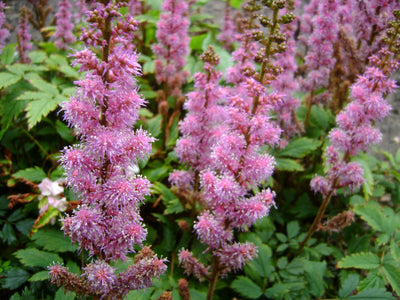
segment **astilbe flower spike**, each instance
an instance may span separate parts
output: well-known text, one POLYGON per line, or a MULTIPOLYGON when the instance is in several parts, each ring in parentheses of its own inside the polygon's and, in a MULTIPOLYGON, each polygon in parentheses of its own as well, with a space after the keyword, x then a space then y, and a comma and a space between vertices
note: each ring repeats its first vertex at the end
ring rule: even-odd
POLYGON ((68 45, 75 42, 76 38, 72 31, 74 27, 71 18, 71 5, 69 0, 60 0, 58 6, 59 4, 59 9, 55 16, 56 18, 56 30, 54 34, 55 44, 58 48, 66 50, 68 49, 68 45))
POLYGON ((8 29, 4 28, 5 16, 4 9, 5 11, 5 5, 2 0, 1 2, 0 0, 0 51, 2 50, 5 44, 5 42, 8 37, 10 33, 8 29))
POLYGON ((183 68, 186 62, 185 56, 189 53, 189 38, 188 34, 189 24, 189 7, 186 1, 182 0, 165 0, 162 5, 162 12, 157 27, 157 31, 156 35, 158 43, 153 46, 153 51, 157 58, 155 61, 155 73, 158 84, 164 83, 166 97, 171 94, 177 96, 181 96, 181 86, 186 80, 189 74, 183 68))
POLYGON ((396 20, 390 22, 392 28, 387 31, 388 36, 384 39, 386 43, 377 55, 372 55, 369 59, 369 65, 363 73, 350 88, 350 95, 353 101, 346 106, 336 117, 337 127, 332 130, 329 135, 330 144, 325 151, 325 158, 329 168, 323 176, 318 175, 311 180, 310 185, 312 190, 322 194, 323 202, 314 221, 301 245, 300 251, 314 232, 319 227, 326 208, 332 197, 338 189, 343 188, 351 192, 356 191, 364 182, 362 166, 351 159, 361 151, 367 151, 371 145, 378 143, 381 138, 380 130, 374 127, 376 121, 381 120, 389 114, 390 108, 384 98, 397 87, 394 81, 389 78, 399 67, 399 62, 394 58, 400 52, 398 48, 400 32, 400 13, 397 9, 394 13, 396 20))
MULTIPOLYGON (((274 193, 268 188, 256 193, 253 189, 271 176, 274 168, 274 159, 261 148, 266 145, 272 146, 278 143, 281 130, 270 121, 270 115, 275 103, 281 101, 282 95, 269 92, 265 85, 271 83, 276 68, 269 64, 269 59, 282 48, 277 44, 266 38, 264 44, 270 46, 262 48, 254 41, 254 36, 261 36, 261 31, 251 25, 247 30, 238 36, 241 40, 241 46, 234 56, 237 61, 237 65, 228 71, 227 81, 233 83, 233 87, 223 88, 219 86, 220 73, 214 70, 219 60, 212 47, 208 48, 202 56, 205 73, 195 74, 195 83, 196 91, 190 93, 184 107, 188 109, 187 117, 179 124, 183 135, 177 142, 176 152, 179 159, 190 166, 194 177, 182 184, 182 171, 170 177, 172 183, 179 183, 174 188, 179 190, 190 182, 194 183, 186 199, 194 208, 197 202, 203 206, 194 224, 194 229, 199 239, 209 247, 205 250, 210 252, 213 258, 211 274, 201 276, 209 279, 209 287, 207 299, 212 299, 217 279, 232 271, 240 270, 246 262, 254 258, 257 252, 255 246, 250 243, 239 243, 234 241, 234 231, 249 227, 258 220, 268 215, 270 209, 274 204, 274 193), (261 73, 256 73, 254 60, 258 57, 262 60, 261 73), (250 48, 261 51, 262 55, 244 50, 250 48)), ((199 263, 193 262, 192 257, 184 248, 180 253, 180 260, 187 273, 199 277, 199 263)), ((277 24, 280 6, 272 4, 275 18, 272 22, 277 24)), ((270 30, 270 36, 277 34, 275 24, 270 30)))
POLYGON ((18 25, 17 38, 18 43, 17 44, 17 48, 19 56, 19 61, 22 63, 29 63, 30 61, 29 57, 27 55, 27 51, 28 51, 32 48, 31 37, 31 36, 28 31, 29 31, 28 16, 28 11, 26 7, 22 7, 20 13, 20 17, 18 25))
POLYGON ((71 100, 62 104, 62 109, 65 119, 81 140, 80 144, 65 148, 60 160, 66 171, 66 181, 78 197, 79 205, 75 211, 62 220, 65 234, 78 243, 80 250, 87 250, 93 261, 83 268, 83 274, 79 282, 74 279, 74 275, 57 265, 50 268, 53 282, 81 294, 119 299, 133 289, 140 289, 150 286, 153 277, 159 277, 166 269, 165 260, 157 258, 149 248, 145 247, 136 255, 134 263, 126 270, 119 272, 110 266, 110 262, 117 260, 127 260, 129 252, 134 252, 134 245, 142 245, 147 233, 139 213, 139 205, 149 193, 150 183, 145 177, 127 172, 139 160, 150 154, 153 140, 143 129, 131 130, 138 119, 138 110, 145 104, 145 100, 139 96, 135 76, 140 76, 141 68, 137 61, 139 55, 133 50, 132 40, 133 34, 137 27, 137 23, 130 15, 123 19, 118 12, 118 5, 111 2, 105 5, 98 2, 95 10, 88 13, 89 29, 84 31, 82 38, 87 47, 92 45, 100 49, 103 56, 99 60, 94 51, 88 47, 75 53, 75 64, 80 65, 80 71, 86 72, 84 78, 77 82, 78 90, 71 100), (112 21, 118 18, 117 22, 112 21))

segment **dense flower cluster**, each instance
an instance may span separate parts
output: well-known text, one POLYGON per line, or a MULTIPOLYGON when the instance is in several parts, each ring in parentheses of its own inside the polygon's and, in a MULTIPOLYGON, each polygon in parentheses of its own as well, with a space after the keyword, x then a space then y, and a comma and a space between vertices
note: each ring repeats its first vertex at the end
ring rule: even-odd
POLYGON ((86 249, 90 255, 99 257, 84 268, 84 277, 89 287, 88 295, 97 295, 100 291, 102 295, 126 294, 129 290, 142 288, 151 285, 151 277, 160 275, 166 268, 163 259, 159 259, 148 249, 145 255, 125 271, 118 273, 107 263, 111 260, 126 260, 128 252, 134 252, 134 244, 141 245, 147 235, 139 211, 139 205, 149 193, 150 183, 146 178, 128 171, 141 159, 150 154, 153 140, 143 129, 131 130, 138 119, 138 111, 146 101, 138 95, 138 90, 134 76, 139 76, 141 68, 137 61, 139 55, 133 50, 132 39, 133 33, 137 28, 137 23, 132 17, 120 18, 118 6, 111 3, 106 5, 98 4, 95 10, 89 13, 90 27, 82 36, 87 46, 92 45, 100 46, 102 53, 102 59, 98 59, 94 51, 86 48, 75 53, 75 64, 80 64, 80 72, 86 72, 84 78, 77 82, 78 90, 71 100, 62 104, 65 119, 81 139, 82 143, 64 149, 61 162, 66 172, 66 181, 78 196, 79 205, 72 215, 63 219, 63 229, 73 242, 77 242, 81 249, 86 249), (115 24, 111 21, 116 18, 120 19, 115 24))
POLYGON ((6 39, 7 39, 10 33, 9 30, 3 27, 5 20, 5 12, 4 14, 5 5, 1 0, 0 3, 0 51, 4 47, 6 39))
POLYGON ((31 38, 31 34, 29 34, 28 14, 26 6, 21 8, 19 23, 18 24, 17 39, 18 41, 17 48, 19 56, 19 59, 21 63, 29 63, 30 59, 28 58, 27 53, 32 47, 31 38))
MULTIPOLYGON (((269 214, 270 207, 274 205, 274 193, 267 188, 251 196, 249 189, 258 185, 272 175, 275 159, 266 153, 262 152, 261 147, 266 144, 273 145, 279 141, 280 129, 268 120, 274 102, 279 101, 281 96, 274 93, 270 94, 264 85, 253 76, 255 52, 248 49, 257 50, 258 45, 250 39, 252 34, 250 30, 241 35, 242 46, 233 54, 238 63, 228 71, 227 81, 235 83, 233 87, 220 87, 218 83, 222 74, 214 69, 219 62, 219 58, 210 46, 202 56, 205 72, 194 75, 196 91, 189 93, 185 108, 189 110, 186 117, 179 125, 184 136, 178 140, 176 150, 178 158, 189 165, 197 177, 190 182, 199 182, 199 190, 193 189, 192 195, 199 197, 204 209, 199 215, 194 225, 194 229, 201 241, 207 245, 218 267, 213 267, 213 276, 223 275, 233 270, 239 269, 249 260, 256 256, 255 246, 250 243, 239 243, 234 241, 234 230, 241 230, 269 214)), ((192 261, 186 250, 181 250, 180 260, 187 272, 199 277, 200 266, 192 261)), ((180 176, 172 175, 171 181, 175 184, 180 176)))
POLYGON ((54 34, 54 39, 56 40, 55 45, 61 49, 68 50, 68 44, 72 43, 76 40, 75 36, 72 31, 74 27, 71 18, 71 5, 69 0, 61 0, 59 3, 59 9, 56 15, 56 30, 54 34))
POLYGON ((331 145, 326 148, 325 153, 326 158, 329 168, 325 177, 317 176, 311 181, 311 186, 314 191, 319 192, 326 196, 329 193, 339 188, 346 187, 351 191, 360 187, 364 181, 363 176, 363 170, 359 164, 350 160, 351 156, 355 155, 360 151, 366 151, 370 146, 379 142, 381 138, 381 134, 378 128, 374 127, 375 122, 381 120, 389 114, 390 107, 384 99, 396 86, 395 82, 388 77, 399 66, 398 62, 391 60, 391 53, 386 49, 380 51, 380 57, 375 55, 370 57, 370 65, 351 87, 350 94, 353 101, 346 106, 344 110, 337 115, 336 119, 337 127, 330 132, 329 137, 331 145))
POLYGON ((162 5, 162 12, 157 27, 157 31, 156 35, 158 43, 153 46, 153 51, 157 58, 155 61, 155 72, 158 83, 163 83, 166 87, 166 94, 181 95, 181 86, 187 80, 188 72, 183 70, 186 62, 185 56, 188 54, 189 39, 188 35, 189 21, 189 5, 183 0, 165 0, 162 5))

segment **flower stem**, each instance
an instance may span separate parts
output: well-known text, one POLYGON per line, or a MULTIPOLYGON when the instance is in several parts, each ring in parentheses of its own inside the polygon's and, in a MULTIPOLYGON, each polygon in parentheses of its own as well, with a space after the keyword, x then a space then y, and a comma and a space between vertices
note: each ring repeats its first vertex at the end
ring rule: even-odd
POLYGON ((212 272, 207 295, 207 300, 212 300, 215 290, 217 281, 220 274, 219 259, 218 257, 214 257, 212 267, 212 272))

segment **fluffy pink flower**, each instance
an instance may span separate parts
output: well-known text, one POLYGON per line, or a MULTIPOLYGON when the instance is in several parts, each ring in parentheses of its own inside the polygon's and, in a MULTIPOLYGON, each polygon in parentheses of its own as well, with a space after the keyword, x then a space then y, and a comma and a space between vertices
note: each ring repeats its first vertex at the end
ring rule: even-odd
POLYGON ((58 2, 59 9, 55 16, 56 18, 56 30, 53 37, 56 40, 55 45, 61 49, 68 50, 68 44, 75 42, 76 38, 72 31, 74 27, 71 18, 71 5, 69 0, 62 0, 58 2))

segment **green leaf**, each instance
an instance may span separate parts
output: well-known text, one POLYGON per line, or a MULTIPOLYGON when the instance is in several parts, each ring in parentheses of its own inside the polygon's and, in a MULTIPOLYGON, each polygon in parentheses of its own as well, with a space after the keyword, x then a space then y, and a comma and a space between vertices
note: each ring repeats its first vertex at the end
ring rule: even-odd
POLYGON ((333 253, 334 250, 335 249, 329 246, 325 243, 321 243, 319 244, 313 248, 316 251, 320 254, 326 256, 327 256, 333 253))
POLYGON ((242 0, 231 0, 230 2, 231 6, 235 8, 236 9, 240 9, 241 5, 243 2, 242 0))
POLYGON ((348 268, 369 269, 375 269, 379 267, 380 265, 380 258, 375 254, 371 253, 367 252, 369 253, 358 253, 348 256, 345 257, 338 262, 338 268, 348 268))
POLYGON ((310 293, 318 298, 321 297, 324 291, 324 275, 327 269, 326 261, 320 262, 304 260, 303 261, 304 269, 308 284, 310 287, 310 293))
POLYGON ((16 44, 12 44, 5 46, 2 50, 0 56, 0 62, 4 65, 8 65, 12 63, 14 59, 15 48, 16 44))
POLYGON ((2 233, 2 239, 8 243, 9 245, 13 243, 17 240, 13 226, 9 223, 5 223, 2 230, 1 235, 2 233))
POLYGON ((373 289, 385 288, 386 284, 382 274, 379 274, 382 272, 378 272, 378 269, 374 270, 370 270, 367 276, 367 277, 360 282, 357 289, 360 291, 364 290, 373 289))
POLYGON ((7 72, 0 72, 0 88, 4 88, 9 86, 19 81, 22 77, 19 75, 7 72))
POLYGON ((189 45, 190 49, 195 50, 202 50, 202 46, 204 41, 207 36, 207 34, 199 34, 201 35, 192 36, 189 45))
POLYGON ((283 256, 279 258, 276 265, 277 265, 278 268, 282 270, 283 269, 285 269, 288 264, 288 258, 284 256, 283 256))
POLYGON ((25 235, 29 235, 31 227, 32 227, 35 221, 34 219, 28 218, 29 219, 24 219, 16 223, 15 225, 19 231, 25 235))
POLYGON ((38 64, 42 63, 47 56, 45 52, 43 51, 33 51, 28 54, 28 57, 31 59, 32 63, 36 63, 38 64))
POLYGON ((23 265, 31 267, 43 267, 43 268, 47 267, 53 263, 55 262, 62 263, 63 263, 63 261, 57 254, 43 251, 33 248, 29 248, 25 249, 22 249, 14 253, 14 254, 20 261, 23 265))
POLYGON ((286 229, 287 229, 287 233, 288 239, 291 239, 295 237, 299 234, 300 230, 300 226, 298 221, 292 221, 288 223, 286 229))
POLYGON ((30 280, 28 281, 39 281, 48 280, 49 276, 48 273, 50 272, 46 270, 47 271, 41 271, 36 273, 28 279, 30 280))
POLYGON ((76 296, 75 292, 67 291, 66 292, 63 288, 59 288, 61 289, 58 289, 55 295, 54 300, 73 300, 77 297, 76 296))
POLYGON ((29 103, 28 104, 26 108, 28 121, 28 125, 29 129, 32 129, 36 124, 42 120, 42 118, 47 116, 50 112, 55 110, 57 108, 58 104, 53 100, 45 99, 41 99, 43 100, 36 100, 29 103))
POLYGON ((174 120, 171 127, 170 126, 170 130, 166 146, 168 147, 172 147, 175 146, 177 140, 179 135, 179 115, 174 116, 174 120))
POLYGON ((268 278, 272 271, 272 263, 271 259, 272 255, 272 251, 270 247, 266 244, 262 244, 262 245, 257 247, 258 249, 258 256, 254 259, 248 263, 248 266, 253 269, 258 273, 258 275, 264 278, 268 278))
POLYGON ((338 296, 342 298, 347 297, 356 289, 359 283, 359 274, 355 273, 349 273, 348 275, 341 279, 341 286, 338 293, 338 296))
POLYGON ((14 267, 5 272, 4 274, 5 278, 3 285, 2 283, 2 288, 13 290, 19 287, 23 284, 29 279, 30 275, 28 272, 20 268, 14 267))
POLYGON ((392 296, 393 295, 382 288, 378 289, 367 289, 360 292, 357 295, 351 296, 347 299, 349 300, 395 300, 396 298, 392 296))
POLYGON ((57 132, 62 138, 63 139, 68 142, 71 143, 75 140, 74 136, 72 132, 72 129, 67 126, 62 122, 60 120, 56 120, 55 127, 57 132))
POLYGON ((296 158, 301 158, 305 156, 319 147, 321 143, 320 141, 311 139, 309 138, 300 138, 290 142, 287 146, 276 154, 278 156, 286 156, 296 158))
POLYGON ((363 158, 362 156, 354 157, 354 161, 358 162, 362 168, 364 172, 363 176, 364 178, 364 183, 363 187, 364 197, 368 200, 369 200, 369 196, 372 195, 374 187, 374 181, 371 169, 370 168, 368 161, 368 157, 363 158))
POLYGON ((63 65, 58 68, 58 70, 64 74, 68 77, 70 77, 74 79, 78 79, 79 78, 79 74, 75 69, 68 65, 63 65))
POLYGON ((50 95, 55 96, 59 94, 58 88, 54 85, 44 80, 39 76, 35 76, 35 79, 33 76, 28 79, 29 83, 30 83, 39 90, 50 95))
POLYGON ((362 205, 358 205, 353 208, 353 211, 357 214, 375 230, 380 232, 384 232, 383 226, 384 228, 383 223, 385 222, 385 218, 380 209, 379 205, 371 201, 370 201, 362 205))
POLYGON ((257 299, 262 295, 262 291, 260 287, 250 279, 246 277, 242 276, 238 276, 238 278, 233 281, 231 287, 237 292, 241 295, 247 298, 253 299, 257 299))
POLYGON ((278 232, 277 234, 276 232, 276 236, 279 241, 283 243, 287 242, 288 241, 288 237, 287 239, 286 235, 283 234, 278 232))
POLYGON ((218 70, 222 72, 223 74, 229 68, 233 66, 232 56, 231 55, 228 51, 223 48, 216 45, 213 45, 214 51, 215 49, 216 54, 220 56, 220 62, 216 68, 218 70))
POLYGON ((179 199, 176 198, 169 202, 165 210, 164 211, 165 214, 177 214, 184 211, 185 209, 179 200, 179 199))
POLYGON ((271 287, 267 289, 266 290, 264 294, 267 297, 273 299, 278 299, 282 298, 287 294, 293 289, 297 289, 305 287, 303 282, 299 282, 283 283, 280 282, 275 284, 271 287))
POLYGON ((162 115, 160 114, 158 114, 158 115, 152 118, 148 121, 148 126, 147 130, 150 132, 153 137, 157 137, 161 132, 162 115))
POLYGON ((151 169, 145 169, 143 172, 144 175, 148 178, 150 182, 153 182, 158 180, 160 181, 164 178, 168 176, 170 171, 169 167, 165 165, 162 166, 157 168, 151 169))
POLYGON ((388 263, 387 261, 387 257, 385 257, 385 260, 383 264, 382 269, 383 272, 385 277, 390 284, 393 289, 393 291, 394 289, 399 296, 400 294, 400 272, 399 268, 395 265, 395 262, 390 263, 390 259, 388 263))
POLYGON ((34 233, 38 231, 38 229, 48 224, 53 218, 58 216, 61 214, 60 211, 59 211, 52 206, 49 206, 49 208, 47 210, 36 223, 34 227, 32 227, 31 232, 34 233))
POLYGON ((52 230, 44 231, 46 230, 41 230, 34 234, 33 234, 32 238, 35 242, 37 244, 42 247, 46 250, 58 252, 73 252, 77 250, 77 246, 72 244, 70 238, 65 236, 61 230, 52 230))
POLYGON ((45 177, 46 179, 46 174, 43 169, 37 166, 34 166, 36 167, 24 169, 17 172, 13 174, 13 177, 17 178, 21 178, 26 179, 33 182, 41 182, 45 177))
POLYGON ((302 171, 304 170, 303 166, 296 161, 292 159, 284 158, 275 158, 275 160, 277 164, 276 169, 280 170, 281 171, 302 171))
POLYGON ((27 100, 32 101, 37 100, 41 100, 45 99, 51 101, 52 99, 51 95, 48 94, 44 92, 34 91, 26 91, 20 95, 15 99, 20 100, 27 100))
POLYGON ((393 257, 393 258, 399 262, 400 262, 400 248, 398 243, 393 239, 392 239, 390 243, 390 250, 393 257))
POLYGON ((316 125, 320 128, 324 130, 325 130, 328 128, 329 124, 329 116, 325 110, 323 108, 313 105, 311 109, 311 113, 310 118, 311 123, 316 125))

